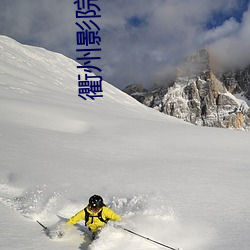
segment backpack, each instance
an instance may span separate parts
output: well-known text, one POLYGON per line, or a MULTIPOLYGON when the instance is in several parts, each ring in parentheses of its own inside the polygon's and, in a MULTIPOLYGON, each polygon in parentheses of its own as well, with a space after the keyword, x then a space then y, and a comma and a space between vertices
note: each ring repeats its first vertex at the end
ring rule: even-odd
POLYGON ((94 217, 96 217, 101 221, 105 223, 106 223, 110 220, 109 219, 105 220, 103 219, 102 214, 102 208, 101 211, 96 215, 98 216, 94 216, 90 215, 91 214, 87 211, 87 207, 84 208, 85 214, 85 226, 87 226, 87 223, 91 217, 92 220, 90 224, 94 223, 93 222, 94 217))

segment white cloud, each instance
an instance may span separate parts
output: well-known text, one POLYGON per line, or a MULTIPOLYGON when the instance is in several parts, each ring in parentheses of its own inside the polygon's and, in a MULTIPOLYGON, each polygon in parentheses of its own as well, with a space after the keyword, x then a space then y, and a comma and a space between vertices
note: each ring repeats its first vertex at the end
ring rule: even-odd
POLYGON ((133 81, 151 84, 158 75, 162 80, 166 68, 171 68, 187 56, 201 48, 230 35, 232 32, 237 33, 240 26, 234 18, 227 20, 220 26, 212 30, 205 30, 206 24, 216 11, 228 14, 237 6, 237 0, 223 0, 219 1, 215 0, 207 1, 203 0, 199 1, 194 0, 176 1, 172 0, 160 1, 136 0, 131 4, 124 4, 125 1, 106 1, 109 5, 108 9, 103 6, 104 11, 103 20, 105 24, 109 23, 109 30, 104 35, 104 41, 109 38, 112 45, 112 53, 109 49, 109 45, 103 44, 104 48, 107 52, 103 57, 108 60, 103 60, 103 65, 107 64, 112 65, 114 82, 120 82, 121 86, 129 83, 133 81), (134 15, 147 17, 145 26, 137 28, 126 29, 126 19, 134 15), (115 13, 111 23, 110 13, 115 13), (117 61, 117 56, 121 59, 117 61), (112 11, 108 12, 109 8, 112 11), (107 23, 106 19, 110 20, 107 23))
MULTIPOLYGON (((156 77, 163 78, 165 73, 182 59, 199 49, 212 43, 214 50, 220 51, 227 47, 231 48, 241 43, 242 51, 248 48, 249 34, 249 18, 247 12, 242 23, 238 23, 233 17, 212 30, 205 30, 206 25, 216 12, 222 12, 228 15, 239 5, 239 0, 177 0, 99 0, 98 3, 101 9, 101 18, 96 21, 101 29, 101 37, 102 59, 97 62, 97 66, 102 69, 104 78, 120 88, 132 82, 139 82, 148 85, 152 84, 156 77), (142 21, 142 25, 133 25, 133 21, 137 18, 142 21)), ((40 1, 26 0, 18 1, 0 0, 0 32, 10 36, 22 42, 29 42, 75 57, 76 42, 75 33, 77 29, 76 25, 74 1, 62 0, 48 0, 40 1)))
POLYGON ((215 42, 210 45, 210 49, 216 57, 217 62, 226 66, 245 66, 250 64, 250 57, 249 53, 250 49, 250 8, 245 12, 241 23, 239 23, 237 28, 232 33, 225 37, 221 39, 216 40, 215 42))
POLYGON ((222 25, 215 28, 209 30, 205 30, 200 39, 200 43, 203 44, 210 44, 215 41, 217 41, 226 37, 231 36, 236 34, 240 27, 240 25, 233 17, 228 20, 225 21, 222 25))

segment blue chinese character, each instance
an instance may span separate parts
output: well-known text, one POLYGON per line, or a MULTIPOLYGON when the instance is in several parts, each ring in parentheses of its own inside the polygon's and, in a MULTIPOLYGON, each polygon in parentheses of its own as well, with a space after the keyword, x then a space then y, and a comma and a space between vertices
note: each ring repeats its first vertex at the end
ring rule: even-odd
MULTIPOLYGON (((80 27, 82 31, 76 33, 77 35, 77 45, 84 45, 88 46, 90 44, 96 44, 100 45, 101 39, 102 38, 96 35, 98 35, 98 31, 95 32, 93 31, 84 30, 83 26, 76 22, 76 25, 80 27)), ((100 30, 99 26, 91 20, 90 19, 90 23, 94 25, 98 30, 100 30)), ((91 30, 91 28, 84 20, 83 22, 88 29, 91 30)))
POLYGON ((100 76, 88 76, 86 73, 85 76, 85 80, 81 82, 80 75, 78 75, 78 80, 79 92, 78 90, 79 95, 77 95, 85 100, 87 99, 81 94, 83 94, 92 99, 93 101, 95 97, 103 97, 103 95, 97 95, 97 93, 102 92, 103 92, 102 87, 102 77, 100 76), (100 80, 94 81, 87 80, 90 78, 97 78, 100 80), (95 95, 90 95, 90 93, 91 92, 95 95))
POLYGON ((77 9, 80 10, 87 8, 86 9, 90 10, 90 6, 91 6, 95 7, 99 12, 100 10, 99 6, 95 5, 97 4, 92 4, 89 2, 94 1, 92 2, 97 1, 99 0, 77 0, 73 3, 76 4, 77 4, 77 9))
POLYGON ((76 33, 77 37, 77 45, 83 45, 88 46, 90 44, 96 44, 100 45, 101 37, 97 36, 98 34, 98 30, 97 32, 85 30, 85 31, 78 32, 76 33))
POLYGON ((97 17, 101 17, 101 15, 96 15, 96 10, 91 9, 92 7, 97 9, 97 11, 99 11, 101 10, 98 5, 90 3, 99 0, 78 0, 73 3, 76 4, 77 4, 76 18, 88 18, 92 17, 96 18, 97 17), (79 10, 87 10, 86 12, 79 10))

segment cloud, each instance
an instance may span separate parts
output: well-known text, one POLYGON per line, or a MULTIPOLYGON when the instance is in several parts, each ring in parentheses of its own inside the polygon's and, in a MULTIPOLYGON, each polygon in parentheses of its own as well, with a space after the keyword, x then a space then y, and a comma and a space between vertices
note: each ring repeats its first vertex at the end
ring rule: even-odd
MULTIPOLYGON (((215 40, 214 42, 210 44, 210 51, 214 54, 215 59, 218 63, 223 65, 226 67, 243 67, 250 64, 250 57, 249 53, 250 49, 250 9, 244 13, 241 23, 238 23, 238 27, 224 37, 220 39, 215 40)), ((225 28, 226 24, 225 23, 224 28, 225 28)))
POLYGON ((114 15, 112 22, 106 22, 103 29, 107 28, 108 32, 103 34, 104 41, 109 38, 112 45, 111 51, 107 48, 105 42, 103 45, 106 52, 104 56, 103 66, 105 69, 105 63, 109 68, 109 74, 115 82, 119 82, 121 86, 134 82, 138 83, 142 83, 149 86, 153 83, 168 77, 167 72, 185 58, 199 49, 205 47, 234 33, 241 29, 241 25, 237 20, 230 16, 238 6, 238 2, 234 0, 224 1, 202 1, 191 0, 181 1, 151 1, 143 0, 143 6, 141 1, 134 0, 134 4, 123 4, 127 1, 119 1, 114 4, 114 1, 108 1, 112 7, 104 8, 103 21, 109 15, 119 9, 119 14, 114 15), (229 18, 220 25, 211 30, 207 30, 206 26, 213 16, 215 12, 229 18), (130 20, 134 18, 140 20, 140 25, 136 26, 132 24, 129 29, 126 20, 130 20), (111 8, 111 12, 104 12, 111 8))
POLYGON ((63 52, 63 49, 65 52, 65 44, 76 35, 71 32, 75 22, 74 13, 74 6, 69 1, 61 0, 45 0, 41 1, 25 0, 20 1, 6 0, 0 0, 0 33, 10 36, 21 42, 37 45, 50 49, 63 52))
POLYGON ((228 20, 224 21, 224 23, 220 26, 216 26, 218 27, 208 30, 204 31, 204 33, 201 37, 200 42, 202 44, 210 44, 216 41, 220 40, 233 34, 237 33, 240 27, 240 25, 233 17, 228 20))
MULTIPOLYGON (((233 14, 242 7, 237 0, 199 0, 153 0, 100 0, 96 2, 101 9, 101 19, 95 19, 100 28, 101 44, 101 60, 96 60, 95 65, 102 69, 103 78, 121 89, 131 83, 141 83, 148 87, 157 81, 167 79, 169 73, 183 59, 205 46, 211 46, 213 52, 226 61, 230 60, 227 49, 236 48, 237 44, 241 46, 240 54, 247 54, 249 50, 248 44, 249 38, 249 13, 246 12, 241 22, 233 14), (219 23, 217 18, 220 16, 223 21, 219 23), (213 28, 208 28, 208 24, 213 24, 213 28)), ((0 33, 8 35, 22 42, 37 45, 59 52, 76 59, 76 32, 77 31, 74 0, 45 0, 41 1, 27 0, 18 1, 0 0, 0 33)))

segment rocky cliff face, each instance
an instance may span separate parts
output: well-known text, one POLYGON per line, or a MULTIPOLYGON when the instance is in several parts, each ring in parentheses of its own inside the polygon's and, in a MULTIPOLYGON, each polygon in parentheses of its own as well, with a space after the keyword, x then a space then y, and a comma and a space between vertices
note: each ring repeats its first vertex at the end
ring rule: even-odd
MULTIPOLYGON (((148 91, 137 85, 137 90, 129 93, 139 101, 150 107, 154 108, 166 114, 179 118, 197 125, 216 127, 244 129, 250 128, 250 110, 246 102, 237 98, 232 94, 240 94, 246 98, 250 98, 250 92, 249 88, 250 84, 250 67, 243 70, 238 70, 215 74, 210 67, 210 62, 208 50, 202 50, 190 57, 181 65, 177 71, 177 77, 173 84, 169 87, 165 86, 155 87, 148 91)), ((128 93, 133 87, 131 85, 124 91, 128 93)))
POLYGON ((239 69, 229 70, 223 73, 218 73, 218 79, 224 83, 228 91, 233 94, 242 94, 246 99, 250 100, 250 64, 249 66, 243 69, 239 69))

